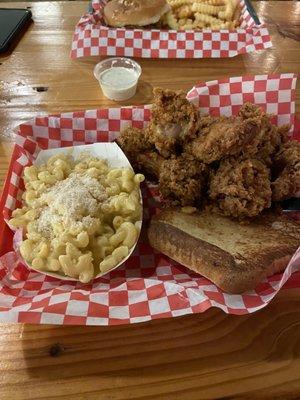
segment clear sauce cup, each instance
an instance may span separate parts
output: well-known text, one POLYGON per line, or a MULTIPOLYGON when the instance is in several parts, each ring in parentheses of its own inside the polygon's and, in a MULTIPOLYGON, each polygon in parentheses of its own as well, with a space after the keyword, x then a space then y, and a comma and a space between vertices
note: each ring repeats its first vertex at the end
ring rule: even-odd
POLYGON ((103 60, 96 65, 94 69, 94 76, 98 81, 104 95, 108 98, 115 101, 124 101, 134 96, 136 92, 138 81, 141 74, 141 66, 136 62, 128 58, 120 57, 115 58, 111 58, 103 60))

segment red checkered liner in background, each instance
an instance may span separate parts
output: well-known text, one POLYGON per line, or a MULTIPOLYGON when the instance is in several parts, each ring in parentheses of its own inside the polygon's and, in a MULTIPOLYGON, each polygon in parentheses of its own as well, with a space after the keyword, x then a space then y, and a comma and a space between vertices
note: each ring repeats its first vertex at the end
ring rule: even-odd
POLYGON ((269 33, 264 24, 256 25, 247 10, 244 0, 240 0, 242 12, 240 28, 233 30, 225 30, 213 31, 209 29, 194 31, 184 31, 149 29, 112 28, 105 25, 103 17, 103 7, 106 2, 105 0, 93 0, 93 13, 82 16, 75 29, 72 42, 71 58, 90 56, 118 56, 152 58, 218 58, 231 57, 241 54, 268 48, 272 46, 269 33))
POLYGON ((224 115, 228 116, 237 114, 241 106, 246 102, 257 104, 270 114, 274 114, 273 121, 276 125, 291 124, 293 128, 295 116, 295 92, 297 76, 295 74, 287 73, 285 74, 263 75, 254 75, 227 78, 222 80, 216 80, 207 82, 199 83, 188 92, 187 97, 193 103, 200 108, 203 113, 208 113, 215 116, 224 115))
MULTIPOLYGON (((147 183, 143 187, 144 209, 144 228, 134 254, 120 268, 88 285, 52 278, 27 269, 18 258, 12 247, 12 235, 7 227, 3 233, 3 220, 0 247, 1 254, 7 253, 0 258, 0 320, 7 322, 20 322, 95 325, 107 325, 132 323, 167 317, 202 312, 213 306, 220 308, 227 313, 238 314, 252 313, 267 305, 294 272, 288 283, 289 287, 300 287, 300 251, 296 254, 283 274, 277 274, 260 283, 256 289, 243 295, 232 295, 224 293, 211 282, 153 250, 147 243, 145 228, 151 214, 156 213, 158 196, 157 187, 147 183)), ((129 107, 78 112, 38 118, 20 126, 16 139, 18 144, 15 148, 6 183, 1 201, 4 217, 8 218, 20 198, 23 186, 21 177, 24 166, 35 157, 39 149, 114 140, 121 129, 130 124, 141 128, 149 120, 150 112, 149 107, 129 107)), ((237 112, 241 97, 235 96, 242 93, 242 101, 256 101, 272 112, 277 103, 278 123, 293 122, 296 76, 291 74, 269 76, 259 76, 236 78, 199 84, 188 95, 195 102, 200 104, 200 111, 231 114, 237 112)))

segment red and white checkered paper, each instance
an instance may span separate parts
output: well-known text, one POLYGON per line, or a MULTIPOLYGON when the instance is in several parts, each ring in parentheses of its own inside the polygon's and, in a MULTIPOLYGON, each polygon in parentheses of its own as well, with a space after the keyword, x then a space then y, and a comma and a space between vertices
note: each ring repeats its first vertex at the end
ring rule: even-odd
POLYGON ((193 31, 184 31, 149 29, 113 28, 106 26, 103 17, 103 10, 106 0, 93 0, 93 12, 82 16, 75 29, 72 42, 71 58, 91 56, 118 56, 152 58, 221 58, 232 57, 240 54, 249 53, 253 51, 266 49, 272 46, 268 30, 264 24, 257 25, 247 10, 244 0, 240 0, 241 6, 241 23, 239 28, 232 30, 221 30, 215 31, 208 29, 193 31))
MULTIPOLYGON (((238 314, 252 313, 267 305, 289 278, 288 287, 300 287, 300 250, 295 255, 284 273, 277 274, 260 283, 256 289, 242 295, 226 294, 208 280, 155 251, 147 244, 146 227, 150 216, 157 211, 158 201, 158 188, 147 181, 143 186, 144 212, 144 222, 140 240, 133 255, 118 269, 90 284, 84 284, 56 279, 30 270, 24 266, 13 249, 12 241, 8 231, 0 236, 0 254, 6 252, 0 259, 0 321, 62 324, 107 325, 133 323, 155 319, 202 312, 211 307, 218 307, 227 313, 238 314)), ((142 127, 149 121, 150 107, 141 107, 115 108, 76 112, 38 118, 20 126, 16 138, 16 144, 2 198, 3 216, 7 220, 14 208, 20 204, 19 199, 22 192, 23 185, 21 176, 25 165, 34 158, 40 149, 92 143, 100 141, 112 141, 118 136, 121 129, 128 125, 142 127)), ((243 102, 250 101, 256 102, 271 112, 276 106, 278 123, 294 122, 294 107, 296 76, 292 74, 244 77, 233 78, 199 84, 189 92, 189 98, 200 105, 200 111, 231 115, 236 113, 243 102)))

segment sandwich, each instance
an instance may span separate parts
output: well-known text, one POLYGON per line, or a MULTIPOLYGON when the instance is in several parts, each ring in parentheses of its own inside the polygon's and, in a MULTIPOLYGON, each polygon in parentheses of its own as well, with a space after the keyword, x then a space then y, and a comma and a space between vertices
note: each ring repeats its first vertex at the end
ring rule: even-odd
POLYGON ((291 258, 298 248, 300 239, 300 225, 281 214, 277 215, 271 212, 266 213, 246 224, 242 224, 228 217, 206 211, 189 214, 183 212, 179 209, 167 209, 152 218, 148 232, 149 241, 153 248, 210 280, 225 292, 237 294, 256 288, 257 284, 267 277, 284 270, 291 258))
POLYGON ((169 12, 170 7, 166 0, 111 0, 104 6, 104 17, 107 25, 113 27, 136 26, 145 26, 157 23, 165 13, 169 12))

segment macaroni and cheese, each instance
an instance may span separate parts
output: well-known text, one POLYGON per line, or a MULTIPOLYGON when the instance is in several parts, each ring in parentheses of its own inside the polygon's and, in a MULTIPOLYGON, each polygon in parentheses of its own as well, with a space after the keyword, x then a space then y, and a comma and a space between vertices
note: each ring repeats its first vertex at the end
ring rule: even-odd
POLYGON ((135 174, 131 168, 110 168, 105 160, 90 155, 86 153, 81 153, 78 159, 74 160, 70 154, 56 155, 51 157, 46 164, 39 166, 33 165, 24 169, 25 190, 23 194, 24 206, 12 212, 12 217, 9 222, 12 227, 24 229, 25 238, 20 246, 20 252, 25 261, 35 269, 54 272, 77 279, 85 284, 98 274, 109 271, 126 258, 138 238, 142 216, 142 208, 140 194, 140 184, 144 179, 143 174, 135 174))

